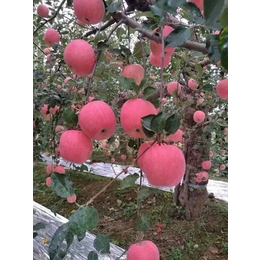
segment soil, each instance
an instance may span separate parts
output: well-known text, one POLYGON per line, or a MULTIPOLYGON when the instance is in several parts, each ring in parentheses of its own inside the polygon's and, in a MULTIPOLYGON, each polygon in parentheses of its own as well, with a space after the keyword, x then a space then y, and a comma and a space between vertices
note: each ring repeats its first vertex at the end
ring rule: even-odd
MULTIPOLYGON (((195 220, 186 222, 184 209, 173 204, 173 194, 171 193, 145 187, 142 187, 144 198, 139 205, 141 215, 147 216, 149 220, 149 225, 148 230, 144 232, 136 231, 137 211, 138 206, 137 199, 138 185, 123 189, 120 188, 120 181, 116 180, 104 193, 97 197, 91 205, 95 207, 99 214, 98 226, 91 232, 95 234, 101 233, 109 236, 111 242, 121 247, 126 249, 133 243, 137 241, 140 236, 145 240, 152 240, 159 248, 161 260, 197 260, 228 259, 228 206, 226 202, 215 199, 207 198, 202 214, 195 220)), ((55 194, 51 189, 46 186, 45 181, 47 175, 45 171, 46 164, 38 163, 34 167, 34 200, 46 207, 51 209, 67 218, 77 209, 77 205, 67 203, 66 199, 62 199, 55 194)), ((66 171, 75 188, 78 204, 83 204, 91 198, 107 184, 111 181, 111 179, 94 175, 94 174, 72 171, 66 171)))

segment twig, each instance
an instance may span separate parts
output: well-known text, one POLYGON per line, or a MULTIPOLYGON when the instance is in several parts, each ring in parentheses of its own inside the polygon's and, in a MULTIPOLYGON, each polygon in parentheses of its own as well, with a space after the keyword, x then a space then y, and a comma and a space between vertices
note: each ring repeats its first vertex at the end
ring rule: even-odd
POLYGON ((66 1, 67 0, 63 0, 59 6, 57 10, 53 16, 47 20, 45 20, 45 22, 40 25, 33 33, 33 35, 42 27, 48 22, 52 21, 58 14, 61 8, 66 1))
POLYGON ((161 51, 161 56, 162 54, 161 61, 161 81, 160 92, 159 105, 161 111, 162 100, 163 94, 163 89, 164 85, 163 78, 164 62, 164 41, 163 30, 163 26, 161 26, 161 46, 162 44, 161 51))
POLYGON ((144 75, 145 78, 146 76, 146 62, 145 51, 143 38, 143 34, 141 32, 140 34, 140 39, 142 51, 143 61, 144 75))
POLYGON ((127 251, 126 249, 120 256, 115 259, 116 260, 120 260, 120 259, 127 251))
POLYGON ((37 44, 33 42, 34 45, 45 55, 46 55, 43 51, 37 44))

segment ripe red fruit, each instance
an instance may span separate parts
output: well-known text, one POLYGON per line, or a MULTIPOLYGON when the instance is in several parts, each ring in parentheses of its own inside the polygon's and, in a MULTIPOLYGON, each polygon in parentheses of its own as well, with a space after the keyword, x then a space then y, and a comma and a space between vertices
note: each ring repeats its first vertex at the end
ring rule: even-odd
MULTIPOLYGON (((162 46, 161 44, 156 42, 152 40, 150 40, 150 48, 152 53, 157 56, 160 56, 162 52, 162 46)), ((171 27, 166 25, 163 29, 163 36, 165 37, 169 35, 174 29, 171 27)), ((173 47, 168 47, 164 48, 164 53, 170 55, 172 55, 175 50, 175 48, 173 47)), ((154 30, 156 31, 158 28, 154 30)))
POLYGON ((83 132, 92 139, 99 140, 103 140, 108 138, 114 133, 116 126, 116 118, 114 113, 111 107, 106 103, 102 101, 92 101, 86 105, 82 108, 79 114, 79 124, 83 132))
POLYGON ((130 246, 127 252, 127 260, 158 260, 160 259, 160 255, 159 251, 157 247, 153 242, 148 240, 144 240, 133 244, 130 246))
POLYGON ((55 167, 54 170, 56 172, 60 174, 65 174, 65 170, 64 166, 59 165, 55 167))
POLYGON ((46 180, 46 184, 49 188, 51 185, 51 177, 47 177, 46 180))
POLYGON ((196 175, 193 179, 197 182, 195 183, 199 183, 204 182, 208 180, 208 176, 209 177, 207 172, 203 171, 203 172, 196 173, 196 175))
POLYGON ((114 163, 115 162, 115 158, 111 158, 111 162, 114 163))
POLYGON ((55 129, 55 133, 60 134, 66 130, 66 128, 65 127, 61 125, 57 125, 55 129))
POLYGON ((167 92, 171 95, 173 95, 174 91, 177 91, 177 94, 180 95, 181 89, 182 86, 176 81, 172 82, 171 82, 167 84, 167 92))
POLYGON ((150 114, 152 114, 156 115, 157 113, 156 109, 153 104, 146 100, 140 99, 141 98, 137 98, 135 99, 131 99, 125 102, 122 107, 121 110, 120 120, 122 127, 126 134, 127 134, 132 137, 137 138, 144 138, 146 137, 142 129, 141 118, 150 114))
POLYGON ((170 134, 166 140, 168 142, 172 141, 173 142, 181 142, 182 140, 183 131, 179 129, 173 134, 170 134))
POLYGON ((138 163, 141 168, 144 172, 150 184, 156 186, 161 186, 170 187, 175 186, 179 184, 184 175, 186 166, 185 159, 182 151, 177 147, 173 145, 169 145, 163 144, 160 145, 156 143, 152 146, 143 154, 143 158, 141 161, 141 167, 140 164, 140 160, 138 163))
POLYGON ((56 105, 55 107, 50 107, 49 112, 50 110, 50 114, 54 115, 56 113, 59 108, 60 107, 56 105))
POLYGON ((37 14, 41 17, 48 17, 49 13, 49 9, 46 5, 42 4, 40 4, 39 6, 38 4, 37 10, 37 14))
POLYGON ((61 157, 71 162, 80 164, 85 162, 85 161, 91 157, 92 151, 93 148, 91 139, 87 136, 81 131, 77 130, 68 130, 64 132, 63 133, 60 138, 59 148, 61 157))
POLYGON ((58 43, 60 41, 60 37, 61 37, 59 33, 59 32, 52 28, 48 28, 50 29, 47 29, 44 35, 44 40, 46 44, 50 47, 53 47, 54 43, 58 43))
POLYGON ((216 87, 216 91, 219 97, 223 99, 226 99, 227 101, 228 97, 228 79, 222 79, 224 80, 220 80, 217 85, 216 87))
POLYGON ((51 54, 51 49, 49 48, 45 48, 43 51, 46 55, 51 54))
MULTIPOLYGON (((161 65, 162 59, 160 55, 154 55, 151 51, 150 56, 150 62, 153 66, 160 67, 161 67, 161 65)), ((165 56, 164 54, 164 59, 163 68, 165 68, 169 65, 171 60, 171 56, 170 54, 166 54, 165 56)))
POLYGON ((223 130, 223 134, 226 135, 228 134, 228 128, 226 128, 223 130))
POLYGON ((191 78, 192 79, 189 79, 188 83, 188 87, 194 90, 196 90, 198 88, 198 84, 197 81, 191 78))
POLYGON ((142 165, 144 164, 142 164, 144 156, 144 154, 148 151, 147 149, 152 146, 153 141, 147 141, 145 142, 139 147, 137 155, 137 162, 140 168, 142 168, 142 165))
POLYGON ((67 64, 70 71, 71 71, 78 76, 87 76, 92 73, 96 60, 94 50, 91 45, 87 42, 83 40, 79 39, 78 39, 71 41, 66 47, 64 51, 64 55, 63 55, 65 63, 67 64))
POLYGON ((223 170, 227 167, 223 164, 221 165, 220 166, 220 170, 223 170))
POLYGON ((67 198, 67 202, 70 203, 74 203, 76 200, 77 199, 76 194, 73 194, 73 195, 67 198))
POLYGON ((226 151, 227 150, 221 150, 221 155, 225 155, 226 151))
POLYGON ((209 170, 211 167, 211 161, 207 160, 209 161, 203 161, 202 164, 202 168, 205 170, 209 170))
POLYGON ((42 114, 46 114, 48 109, 48 104, 44 104, 41 108, 40 111, 42 114))
POLYGON ((205 113, 202 111, 198 110, 197 112, 196 110, 193 116, 194 121, 199 124, 200 123, 201 123, 204 121, 205 117, 205 113))
POLYGON ((213 152, 211 150, 209 153, 210 158, 211 157, 213 156, 213 152))
POLYGON ((46 169, 47 174, 51 174, 53 172, 55 164, 54 166, 54 164, 51 164, 47 165, 45 169, 46 169))
POLYGON ((121 76, 134 79, 135 83, 138 85, 140 84, 144 77, 144 69, 141 65, 137 64, 132 64, 124 67, 121 73, 121 76))
POLYGON ((126 159, 126 155, 124 154, 121 155, 121 160, 125 161, 126 159))
POLYGON ((33 123, 33 128, 36 127, 36 124, 34 120, 33 123))
POLYGON ((96 24, 102 21, 105 14, 105 8, 104 4, 102 0, 74 0, 73 3, 74 10, 75 14, 80 22, 83 24, 96 24))

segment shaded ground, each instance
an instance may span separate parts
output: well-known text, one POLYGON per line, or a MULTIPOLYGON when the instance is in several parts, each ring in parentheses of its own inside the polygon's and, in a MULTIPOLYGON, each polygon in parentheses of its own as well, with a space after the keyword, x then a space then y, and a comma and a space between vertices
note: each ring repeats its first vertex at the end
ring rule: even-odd
MULTIPOLYGON (((143 190, 144 198, 141 204, 141 213, 149 217, 149 227, 148 231, 144 233, 143 239, 150 239, 157 245, 160 251, 162 260, 195 260, 228 259, 228 208, 227 203, 219 200, 208 200, 205 204, 204 210, 198 220, 189 222, 184 219, 184 211, 180 208, 174 207, 171 193, 145 187, 143 190), (159 225, 163 225, 160 230, 159 225)), ((126 249, 135 242, 138 233, 135 229, 137 214, 137 196, 138 186, 136 186, 120 190, 120 181, 115 181, 109 188, 94 201, 92 205, 96 208, 99 214, 99 219, 98 226, 91 232, 95 234, 100 233, 108 235, 111 242, 126 249)), ((34 201, 35 201, 53 210, 67 218, 77 209, 77 205, 67 203, 66 199, 62 199, 55 194, 52 190, 45 185, 45 180, 47 176, 44 164, 38 163, 34 168, 34 201)), ((111 179, 87 173, 72 171, 65 171, 74 184, 78 204, 83 204, 104 187, 111 179)))

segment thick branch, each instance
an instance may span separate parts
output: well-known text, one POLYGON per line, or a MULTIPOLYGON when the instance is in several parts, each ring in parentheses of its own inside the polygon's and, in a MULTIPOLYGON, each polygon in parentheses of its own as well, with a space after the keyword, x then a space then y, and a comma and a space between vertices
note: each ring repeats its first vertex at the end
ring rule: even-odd
MULTIPOLYGON (((145 29, 143 29, 139 23, 130 18, 124 14, 119 12, 114 12, 116 13, 111 14, 111 16, 119 20, 124 19, 124 23, 134 29, 135 29, 140 32, 146 37, 158 43, 161 43, 161 38, 155 34, 154 33, 153 31, 145 29)), ((195 42, 187 40, 184 44, 183 44, 180 46, 191 50, 193 50, 198 51, 204 53, 202 54, 207 54, 207 50, 205 44, 195 42)))

